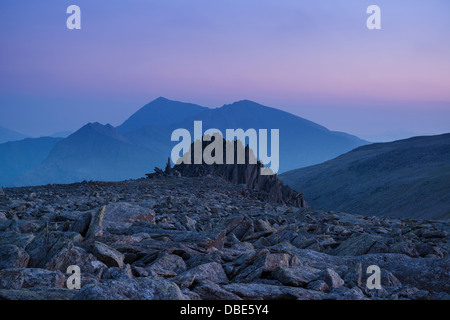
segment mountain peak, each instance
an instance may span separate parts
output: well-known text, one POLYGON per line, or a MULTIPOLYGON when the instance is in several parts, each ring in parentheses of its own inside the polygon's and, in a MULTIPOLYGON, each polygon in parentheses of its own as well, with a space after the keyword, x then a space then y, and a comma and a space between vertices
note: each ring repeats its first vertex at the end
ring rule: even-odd
POLYGON ((153 102, 162 102, 173 101, 164 97, 161 96, 152 101, 153 102))
POLYGON ((226 104, 222 107, 230 108, 228 107, 264 107, 264 106, 256 102, 250 100, 244 99, 232 103, 230 104, 226 104))
POLYGON ((104 125, 98 122, 90 123, 85 125, 67 138, 72 139, 81 139, 89 137, 93 135, 99 135, 112 137, 119 140, 124 140, 124 139, 111 124, 104 125))
POLYGON ((90 123, 92 122, 88 123, 81 128, 80 127, 79 131, 84 130, 82 131, 89 130, 97 130, 95 131, 107 129, 108 130, 114 129, 114 127, 109 124, 104 125, 98 122, 96 122, 90 123))
POLYGON ((124 123, 116 128, 121 132, 128 132, 138 130, 147 126, 165 126, 180 122, 187 118, 209 109, 195 104, 174 101, 163 97, 159 97, 144 106, 127 119, 124 123))

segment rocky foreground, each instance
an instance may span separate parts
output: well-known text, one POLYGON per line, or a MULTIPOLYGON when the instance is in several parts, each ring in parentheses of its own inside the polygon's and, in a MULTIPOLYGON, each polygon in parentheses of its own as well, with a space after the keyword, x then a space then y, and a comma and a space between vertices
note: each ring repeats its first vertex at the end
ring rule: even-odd
POLYGON ((0 189, 0 299, 232 299, 450 299, 449 225, 448 221, 426 221, 387 219, 321 211, 268 202, 255 191, 215 177, 158 177, 117 183, 89 182, 67 185, 51 185, 39 187, 0 189), (368 265, 378 265, 381 269, 381 289, 367 289, 368 265), (78 265, 81 270, 81 289, 68 289, 66 281, 71 274, 66 274, 69 265, 78 265))

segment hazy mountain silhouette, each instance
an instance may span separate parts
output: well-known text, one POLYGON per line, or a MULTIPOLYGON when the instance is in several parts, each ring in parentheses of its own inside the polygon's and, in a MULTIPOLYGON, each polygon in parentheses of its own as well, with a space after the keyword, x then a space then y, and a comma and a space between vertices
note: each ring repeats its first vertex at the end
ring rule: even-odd
POLYGON ((11 130, 4 127, 0 126, 0 144, 5 142, 21 140, 26 138, 29 137, 23 134, 12 130, 11 130))
POLYGON ((280 129, 280 172, 286 171, 319 163, 337 156, 354 148, 369 143, 354 136, 344 133, 331 131, 324 127, 315 123, 284 111, 264 106, 248 100, 243 100, 215 109, 209 109, 197 115, 190 117, 173 127, 187 128, 193 136, 193 120, 202 120, 204 130, 211 128, 219 129, 225 137, 225 130, 241 128, 245 130, 250 128, 259 129, 267 129, 270 135, 270 129, 280 129))
POLYGON ((138 110, 121 125, 116 128, 120 132, 126 132, 135 131, 147 126, 153 126, 162 127, 174 124, 203 111, 209 109, 195 104, 172 101, 162 97, 159 97, 138 110))
MULTIPOLYGON (((358 138, 344 133, 330 131, 322 126, 294 115, 247 100, 241 101, 215 109, 211 109, 193 104, 173 101, 163 98, 158 98, 143 107, 118 127, 93 123, 86 125, 68 137, 59 141, 49 153, 47 158, 31 169, 23 170, 21 175, 13 181, 8 181, 13 185, 32 185, 52 183, 66 183, 87 180, 110 180, 115 181, 130 178, 142 177, 156 166, 164 166, 172 149, 178 142, 171 142, 171 132, 177 128, 184 128, 190 130, 193 138, 193 126, 195 120, 203 120, 203 130, 217 128, 225 134, 225 129, 270 129, 280 129, 280 172, 322 162, 366 143, 358 138)), ((6 182, 0 179, 0 185, 6 182)))
POLYGON ((4 186, 11 185, 13 181, 17 179, 20 175, 29 170, 30 170, 38 165, 47 158, 50 152, 60 139, 58 138, 45 137, 41 138, 28 138, 23 140, 4 143, 0 145, 0 186, 4 186))
POLYGON ((51 136, 49 137, 60 138, 65 138, 72 134, 74 132, 70 131, 58 131, 60 132, 56 132, 48 136, 51 136))
POLYGON ((20 176, 13 184, 18 185, 33 185, 47 183, 65 183, 86 180, 100 180, 115 181, 141 177, 153 164, 157 155, 149 149, 145 149, 133 145, 111 125, 102 125, 98 123, 89 123, 73 134, 57 143, 44 161, 33 169, 20 176))
POLYGON ((310 206, 316 209, 333 210, 365 215, 373 215, 414 218, 450 218, 450 133, 441 135, 417 137, 386 143, 378 143, 360 147, 334 159, 321 164, 291 171, 280 175, 280 179, 296 190, 303 192, 310 206))

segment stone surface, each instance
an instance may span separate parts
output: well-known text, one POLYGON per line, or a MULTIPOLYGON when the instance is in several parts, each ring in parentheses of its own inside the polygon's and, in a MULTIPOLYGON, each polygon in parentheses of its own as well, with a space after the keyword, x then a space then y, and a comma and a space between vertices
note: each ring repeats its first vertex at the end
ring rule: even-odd
POLYGON ((215 283, 208 280, 203 280, 200 285, 196 286, 193 290, 202 300, 243 300, 238 296, 230 292, 225 290, 221 287, 215 283))
MULTIPOLYGON (((340 212, 321 211, 271 200, 265 188, 259 189, 212 174, 189 177, 172 174, 168 172, 151 178, 116 182, 86 182, 69 185, 56 185, 4 189, 8 196, 0 200, 0 298, 5 299, 150 299, 329 299, 384 299, 388 300, 449 299, 449 238, 450 225, 448 221, 428 221, 358 216, 340 212), (74 292, 63 288, 68 265, 80 266, 82 290, 74 292), (382 290, 366 289, 367 269, 369 265, 378 265, 381 270, 382 290)), ((255 181, 247 168, 241 174, 250 174, 245 181, 255 181)))
POLYGON ((312 268, 308 268, 303 266, 299 267, 295 267, 287 268, 279 267, 272 273, 273 277, 285 285, 289 286, 302 287, 306 287, 309 283, 313 281, 318 280, 319 276, 318 274, 320 270, 312 268))
POLYGON ((25 250, 14 245, 2 245, 0 248, 0 269, 19 268, 23 268, 27 267, 29 260, 29 255, 25 250))
POLYGON ((331 288, 338 288, 344 285, 344 280, 332 269, 328 268, 324 270, 320 273, 320 278, 325 281, 327 285, 331 288))
POLYGON ((207 280, 217 284, 225 284, 229 282, 229 281, 222 267, 219 263, 215 262, 211 262, 209 263, 205 263, 186 271, 178 276, 173 280, 177 283, 182 287, 189 287, 196 281, 200 282, 207 280))
MULTIPOLYGON (((183 163, 175 165, 173 169, 166 168, 166 172, 174 171, 178 173, 182 176, 197 177, 212 175, 218 176, 227 180, 235 184, 244 184, 249 188, 258 191, 266 200, 277 203, 287 204, 299 207, 307 207, 302 194, 293 190, 281 182, 276 175, 261 175, 261 169, 263 166, 260 161, 256 161, 255 157, 248 145, 244 148, 240 142, 226 142, 221 136, 216 139, 221 139, 223 146, 223 164, 206 164, 202 158, 202 164, 196 164, 192 165, 183 163), (231 148, 234 148, 234 164, 227 164, 227 144, 232 144, 231 148), (244 154, 244 164, 238 164, 238 151, 244 154)), ((202 141, 202 151, 212 142, 202 141)), ((194 152, 191 152, 191 163, 194 164, 194 152)), ((191 151, 194 147, 194 143, 191 144, 191 151)))
POLYGON ((66 278, 65 278, 64 274, 58 271, 51 271, 43 269, 33 268, 19 268, 15 269, 6 269, 0 270, 0 289, 15 289, 37 287, 62 288, 64 287, 66 278))
POLYGON ((102 208, 97 211, 93 213, 90 223, 90 224, 86 233, 86 239, 88 239, 93 238, 97 236, 101 236, 103 233, 103 221, 106 208, 106 206, 103 206, 102 208))
POLYGON ((105 244, 95 240, 92 249, 92 251, 93 255, 108 266, 114 267, 123 268, 124 264, 124 255, 118 251, 111 247, 105 244))
POLYGON ((135 278, 137 279, 120 280, 110 280, 98 285, 91 284, 84 287, 72 298, 75 300, 186 300, 180 289, 175 283, 165 280, 156 280, 148 278, 135 278))
POLYGON ((165 253, 160 255, 157 259, 145 267, 150 274, 162 276, 174 276, 187 270, 186 264, 183 259, 179 256, 172 254, 165 253))

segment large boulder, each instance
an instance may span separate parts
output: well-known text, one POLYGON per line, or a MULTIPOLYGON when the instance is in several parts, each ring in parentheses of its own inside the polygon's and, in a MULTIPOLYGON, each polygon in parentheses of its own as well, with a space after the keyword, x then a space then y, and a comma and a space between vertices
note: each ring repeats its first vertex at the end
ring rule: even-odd
POLYGON ((87 239, 91 239, 95 237, 100 236, 103 234, 103 221, 105 213, 106 207, 107 206, 103 206, 97 211, 93 213, 88 230, 87 230, 85 238, 87 239))
POLYGON ((287 268, 282 267, 278 267, 272 274, 273 277, 285 285, 289 286, 300 287, 305 287, 311 282, 319 279, 319 274, 320 270, 311 267, 303 266, 297 266, 293 267, 287 268))
POLYGON ((170 281, 161 279, 141 278, 136 278, 121 281, 115 280, 108 280, 98 285, 90 284, 85 286, 74 296, 73 300, 186 300, 180 289, 176 284, 170 281))
POLYGON ((244 299, 283 300, 295 300, 299 299, 306 300, 318 300, 325 299, 326 295, 322 292, 309 290, 303 288, 299 288, 284 286, 279 286, 267 284, 255 283, 241 284, 243 283, 231 283, 233 284, 224 285, 223 288, 228 291, 233 293, 244 299))
POLYGON ((362 234, 360 235, 352 236, 342 243, 335 249, 334 248, 333 254, 339 256, 355 256, 367 254, 372 246, 379 240, 381 239, 381 237, 368 234, 362 234))
POLYGON ((0 289, 17 289, 35 287, 60 288, 64 287, 66 278, 62 272, 56 271, 52 271, 43 269, 35 268, 20 268, 16 269, 8 269, 0 270, 0 289))
POLYGON ((183 259, 179 256, 173 254, 163 253, 153 262, 146 266, 146 268, 150 274, 161 276, 175 276, 180 273, 181 273, 187 270, 186 264, 183 259))
POLYGON ((243 300, 239 296, 224 289, 220 286, 208 280, 204 280, 197 286, 192 291, 199 295, 201 299, 206 300, 243 300))
POLYGON ((113 248, 103 243, 98 241, 94 241, 92 248, 92 253, 101 261, 110 267, 114 267, 123 268, 124 266, 124 255, 120 252, 113 248))
POLYGON ((45 268, 49 270, 58 270, 64 273, 66 272, 68 267, 72 265, 78 266, 83 273, 93 273, 102 268, 106 269, 107 267, 104 263, 100 261, 92 254, 88 252, 83 248, 72 245, 63 248, 55 255, 45 264, 45 268))
POLYGON ((186 271, 172 279, 182 287, 190 287, 195 281, 200 282, 207 280, 217 284, 225 284, 229 282, 222 265, 216 262, 212 262, 208 263, 202 264, 186 271))
POLYGON ((15 245, 9 244, 11 245, 4 245, 0 246, 0 269, 17 268, 23 268, 27 267, 29 260, 29 256, 27 252, 23 249, 15 245))

